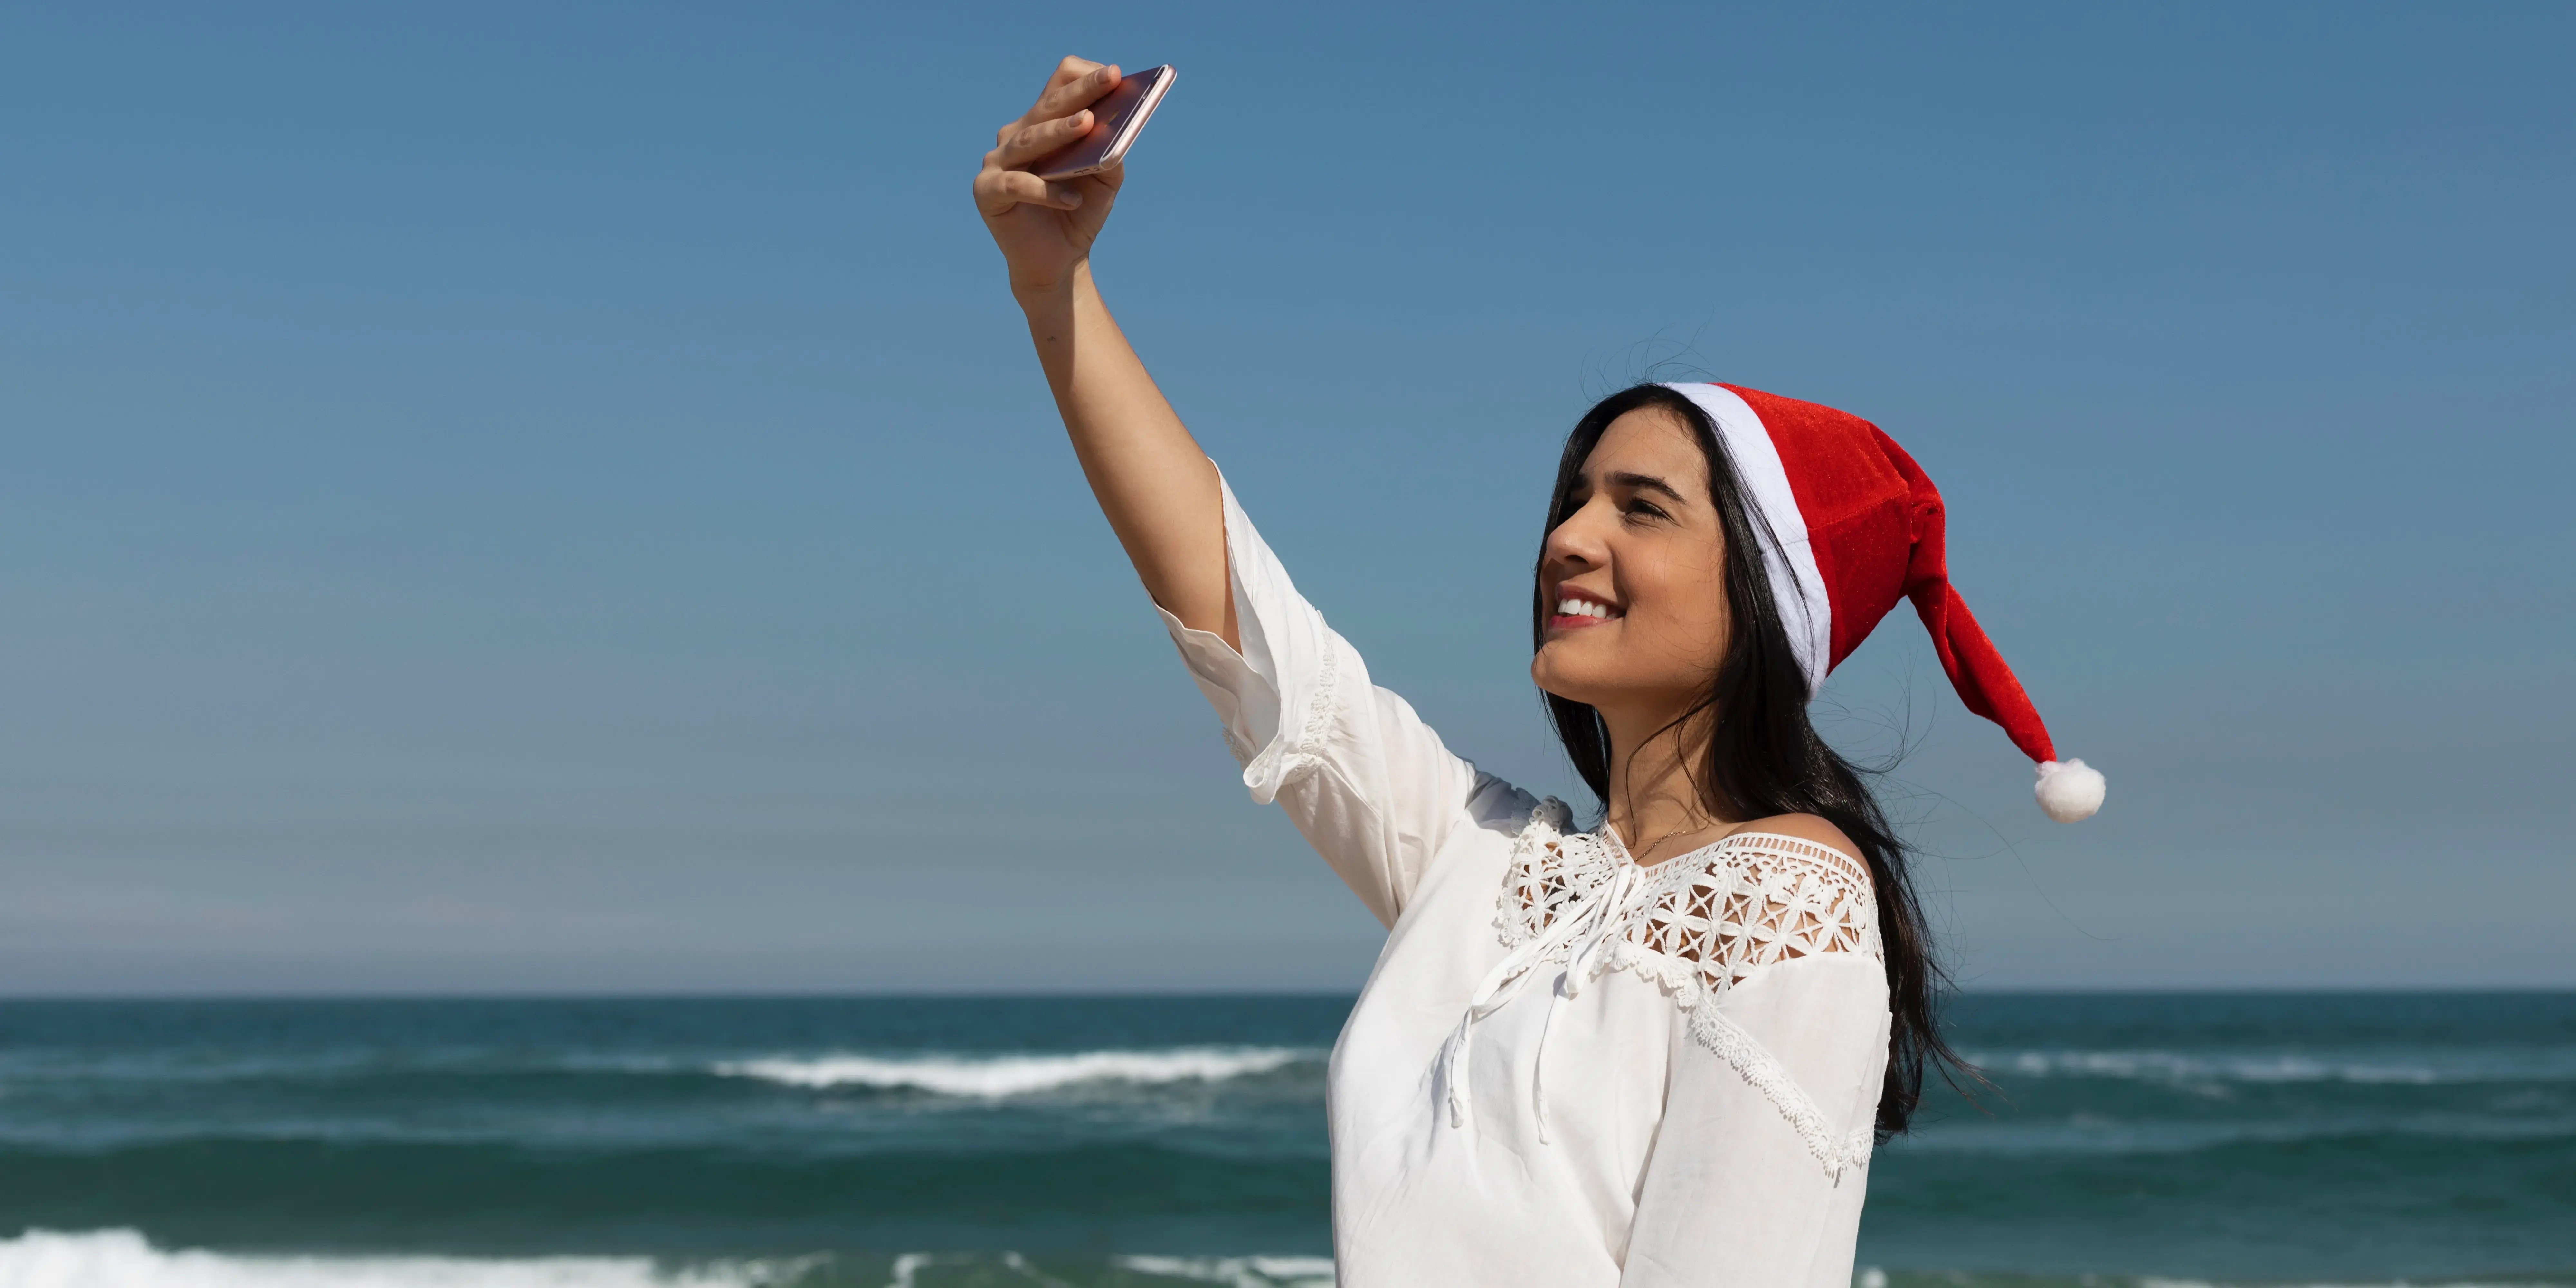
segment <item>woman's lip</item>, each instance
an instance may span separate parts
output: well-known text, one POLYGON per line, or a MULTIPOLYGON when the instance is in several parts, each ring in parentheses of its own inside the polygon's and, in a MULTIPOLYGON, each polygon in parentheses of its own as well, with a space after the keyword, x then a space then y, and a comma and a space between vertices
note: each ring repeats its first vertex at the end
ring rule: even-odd
POLYGON ((1549 620, 1549 628, 1551 632, 1577 629, 1605 624, 1615 618, 1583 615, 1555 614, 1549 620))

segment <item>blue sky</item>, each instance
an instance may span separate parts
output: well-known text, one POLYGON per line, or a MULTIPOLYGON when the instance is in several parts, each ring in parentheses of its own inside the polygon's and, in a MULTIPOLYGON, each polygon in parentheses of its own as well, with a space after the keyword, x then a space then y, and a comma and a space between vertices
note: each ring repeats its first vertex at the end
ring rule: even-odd
POLYGON ((2561 6, 1739 7, 861 6, 17 7, 0 29, 0 991, 19 993, 1355 987, 1377 931, 1281 819, 1246 802, 1213 727, 1081 485, 966 189, 980 152, 1062 53, 1182 69, 1096 259, 1112 307, 1308 594, 1463 753, 1538 790, 1571 791, 1526 680, 1525 592, 1556 442, 1590 399, 1643 375, 1707 375, 1855 410, 1905 442, 1950 498, 1953 572, 2069 751, 2109 772, 2110 806, 2078 828, 2047 824, 2005 739, 1957 707, 1909 616, 1893 617, 1827 693, 1828 726, 1858 753, 1908 752, 1886 787, 1922 843, 1926 899, 1969 986, 2576 985, 2568 542, 2576 203, 2576 12, 2561 6))

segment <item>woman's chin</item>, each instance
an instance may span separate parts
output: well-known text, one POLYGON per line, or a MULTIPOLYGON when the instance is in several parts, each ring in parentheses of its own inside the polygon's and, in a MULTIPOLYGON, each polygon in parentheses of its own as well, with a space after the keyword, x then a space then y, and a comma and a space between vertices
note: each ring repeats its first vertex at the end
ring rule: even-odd
POLYGON ((1681 710, 1704 698, 1714 677, 1704 672, 1680 667, 1657 668, 1636 666, 1634 657, 1563 646, 1562 641, 1552 641, 1535 656, 1530 673, 1535 686, 1552 697, 1600 709, 1681 710))
POLYGON ((1597 706, 1607 687, 1591 680, 1584 672, 1587 668, 1569 665, 1542 652, 1532 667, 1532 679, 1537 688, 1550 696, 1574 703, 1597 706))

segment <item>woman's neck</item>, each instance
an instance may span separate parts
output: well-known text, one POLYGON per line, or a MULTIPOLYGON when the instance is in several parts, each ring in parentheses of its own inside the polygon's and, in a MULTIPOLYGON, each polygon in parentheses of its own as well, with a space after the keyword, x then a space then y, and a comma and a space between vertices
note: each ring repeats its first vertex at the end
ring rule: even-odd
POLYGON ((1693 847, 1689 842, 1728 831, 1745 821, 1732 809, 1712 805, 1692 769, 1705 764, 1715 716, 1706 710, 1675 723, 1672 714, 1614 716, 1605 710, 1603 719, 1611 750, 1606 820, 1637 862, 1649 863, 1693 847))

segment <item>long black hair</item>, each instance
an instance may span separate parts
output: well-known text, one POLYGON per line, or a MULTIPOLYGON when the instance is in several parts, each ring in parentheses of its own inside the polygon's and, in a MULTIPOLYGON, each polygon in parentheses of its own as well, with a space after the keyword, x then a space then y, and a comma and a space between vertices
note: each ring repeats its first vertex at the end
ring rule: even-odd
MULTIPOLYGON (((1936 1001, 1947 985, 1910 880, 1907 850, 1863 780, 1863 772, 1820 738, 1808 717, 1809 689, 1764 569, 1761 540, 1771 536, 1761 517, 1748 508, 1732 463, 1709 417, 1689 398, 1665 385, 1639 384, 1604 399, 1585 414, 1566 440, 1544 530, 1550 534, 1571 515, 1584 464, 1613 420, 1641 407, 1667 410, 1689 429, 1708 461, 1710 490, 1725 538, 1724 585, 1732 630, 1708 690, 1674 726, 1691 729, 1713 714, 1705 757, 1684 760, 1706 808, 1758 817, 1802 812, 1825 818, 1850 839, 1873 878, 1892 1018, 1889 1057, 1875 1125, 1881 1138, 1905 1131, 1919 1102, 1925 1068, 1969 1071, 1937 1032, 1936 1001)), ((1605 725, 1595 708, 1548 693, 1545 700, 1565 751, 1582 778, 1607 807, 1613 757, 1605 725)), ((1533 647, 1543 647, 1552 606, 1546 598, 1544 536, 1533 601, 1533 647)))

